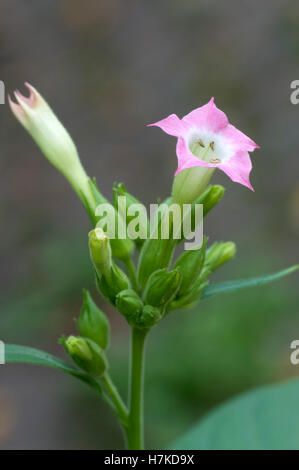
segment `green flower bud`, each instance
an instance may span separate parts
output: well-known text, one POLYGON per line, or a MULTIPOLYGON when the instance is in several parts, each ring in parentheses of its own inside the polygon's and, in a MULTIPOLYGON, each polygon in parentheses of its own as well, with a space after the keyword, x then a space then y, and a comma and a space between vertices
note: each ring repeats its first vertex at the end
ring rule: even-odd
POLYGON ((142 312, 141 316, 139 320, 139 326, 145 328, 149 328, 155 325, 155 324, 159 322, 163 315, 163 311, 160 308, 151 306, 152 305, 145 305, 142 312))
MULTIPOLYGON (((110 243, 112 251, 113 256, 118 259, 124 260, 129 257, 132 253, 134 249, 134 242, 127 237, 121 238, 117 238, 119 231, 118 230, 120 227, 120 232, 124 232, 126 237, 126 229, 125 221, 122 217, 118 217, 118 213, 116 212, 114 207, 100 192, 97 187, 95 179, 92 182, 90 179, 89 184, 94 198, 97 206, 102 204, 106 204, 113 219, 111 222, 115 228, 115 236, 116 238, 110 239, 110 243)), ((95 214, 94 218, 92 219, 95 224, 100 222, 100 217, 95 214)))
POLYGON ((209 283, 207 282, 200 282, 196 281, 195 285, 193 287, 190 292, 188 292, 180 297, 177 298, 170 303, 168 307, 168 311, 179 309, 191 308, 191 307, 195 306, 200 299, 201 294, 203 290, 209 283))
POLYGON ((106 357, 104 351, 96 343, 91 340, 81 337, 69 336, 68 338, 61 341, 64 345, 67 352, 76 364, 81 368, 87 372, 97 377, 102 376, 107 369, 108 366, 106 357))
POLYGON ((141 287, 144 287, 149 278, 152 273, 162 268, 165 268, 169 266, 175 247, 176 241, 169 239, 155 239, 149 238, 144 244, 141 251, 138 264, 138 270, 137 272, 138 282, 141 287))
POLYGON ((205 192, 194 202, 198 204, 203 204, 203 216, 206 216, 209 211, 217 204, 219 203, 223 196, 225 191, 224 187, 220 185, 212 185, 207 188, 205 192))
POLYGON ((116 307, 118 310, 127 320, 130 323, 136 324, 142 312, 143 308, 143 302, 139 296, 133 289, 127 289, 120 292, 116 297, 116 307))
POLYGON ((116 296, 122 291, 131 288, 130 282, 127 276, 117 265, 112 262, 111 269, 109 275, 96 276, 98 277, 96 279, 98 288, 103 295, 114 305, 116 301, 116 296))
POLYGON ((216 242, 207 250, 206 255, 205 266, 212 272, 219 268, 220 266, 228 261, 234 257, 236 253, 236 247, 235 243, 231 242, 216 242))
MULTIPOLYGON (((138 232, 141 236, 134 240, 134 241, 139 249, 142 246, 149 233, 149 222, 147 216, 142 217, 138 217, 140 208, 143 204, 127 191, 125 187, 122 183, 114 184, 113 191, 114 205, 117 211, 121 209, 119 206, 119 197, 124 197, 125 204, 123 216, 126 221, 126 224, 129 229, 131 223, 135 220, 137 220, 136 225, 138 225, 138 232), (133 211, 135 207, 136 211, 133 211), (137 212, 137 208, 139 209, 137 212)), ((144 209, 145 213, 146 215, 146 209, 144 209)))
POLYGON ((89 242, 90 256, 96 271, 99 277, 102 275, 110 276, 110 274, 112 263, 112 257, 109 239, 106 235, 101 228, 97 228, 89 232, 89 242))
MULTIPOLYGON (((209 185, 201 195, 192 203, 188 212, 187 213, 189 218, 191 218, 190 229, 191 232, 194 232, 196 228, 196 205, 203 204, 203 212, 202 214, 204 218, 214 206, 220 201, 223 196, 225 190, 222 186, 218 185, 212 185, 214 186, 209 185)), ((177 241, 179 243, 185 239, 183 237, 177 241)), ((183 222, 181 230, 183 234, 183 222)))
POLYGON ((144 299, 145 303, 155 307, 165 307, 169 301, 171 301, 175 296, 180 286, 181 278, 180 272, 176 269, 169 271, 165 268, 156 271, 150 276, 146 285, 144 293, 144 299))
POLYGON ((205 258, 207 240, 207 237, 205 237, 201 248, 197 250, 193 250, 185 251, 179 258, 175 263, 174 267, 178 269, 181 275, 181 284, 177 295, 180 296, 191 290, 193 286, 194 282, 198 277, 203 267, 205 258))
POLYGON ((97 286, 101 293, 114 305, 116 296, 120 291, 130 288, 130 281, 126 275, 112 260, 109 239, 102 229, 96 228, 89 233, 89 242, 90 254, 96 273, 97 286))
POLYGON ((83 297, 84 295, 83 303, 78 320, 77 325, 80 335, 84 337, 92 340, 99 345, 102 349, 106 349, 108 345, 109 341, 110 325, 107 316, 97 306, 94 302, 87 290, 83 290, 83 297))
POLYGON ((139 259, 137 272, 138 282, 141 287, 144 287, 150 275, 157 270, 169 267, 175 247, 181 235, 177 231, 181 232, 180 221, 182 219, 177 220, 177 216, 181 216, 182 209, 177 204, 175 205, 169 204, 172 202, 168 199, 159 205, 157 210, 151 223, 151 231, 150 238, 146 240, 142 248, 139 259))

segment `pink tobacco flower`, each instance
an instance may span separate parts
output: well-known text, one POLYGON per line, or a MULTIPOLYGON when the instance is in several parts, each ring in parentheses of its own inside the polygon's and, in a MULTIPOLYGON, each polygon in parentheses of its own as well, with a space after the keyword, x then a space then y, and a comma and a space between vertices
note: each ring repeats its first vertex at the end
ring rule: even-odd
POLYGON ((205 105, 196 109, 179 120, 178 115, 173 114, 162 120, 150 125, 159 127, 166 133, 178 138, 176 150, 178 159, 178 166, 176 175, 183 170, 199 166, 209 168, 218 168, 224 172, 235 182, 237 182, 253 190, 249 179, 249 175, 252 168, 252 164, 248 153, 260 147, 256 143, 229 123, 226 114, 217 108, 213 98, 205 105))

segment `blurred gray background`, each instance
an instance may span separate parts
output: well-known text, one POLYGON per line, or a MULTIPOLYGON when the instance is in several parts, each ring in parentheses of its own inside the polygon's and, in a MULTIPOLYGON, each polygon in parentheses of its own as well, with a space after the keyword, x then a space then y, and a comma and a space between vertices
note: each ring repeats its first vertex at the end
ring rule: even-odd
MULTIPOLYGON (((299 107, 290 104, 290 82, 299 78, 299 3, 294 0, 251 1, 179 0, 159 1, 81 0, 2 0, 0 8, 0 77, 10 94, 16 87, 25 93, 24 80, 32 83, 50 103, 75 140, 88 173, 96 177, 103 193, 110 198, 113 181, 123 181, 128 189, 147 204, 169 194, 176 165, 175 139, 145 125, 174 113, 182 116, 215 96, 216 104, 227 113, 231 122, 256 141, 262 147, 252 155, 253 170, 251 179, 255 194, 218 172, 213 180, 228 188, 223 201, 206 220, 205 229, 211 240, 234 240, 238 246, 238 257, 215 276, 215 281, 270 272, 298 262, 299 206, 299 107)), ((113 327, 112 344, 110 349, 111 373, 126 395, 128 330, 124 322, 95 292, 87 247, 88 220, 77 198, 61 175, 50 165, 12 115, 7 104, 0 107, 1 169, 1 254, 0 277, 1 292, 0 339, 8 343, 27 344, 65 357, 57 341, 58 336, 75 332, 73 320, 80 310, 82 287, 91 288, 95 298, 108 314, 113 327)), ((155 329, 149 338, 146 377, 146 430, 148 446, 154 448, 164 447, 217 403, 254 386, 299 374, 299 368, 289 364, 290 342, 299 336, 298 274, 270 287, 204 302, 192 311, 176 312, 155 329)), ((32 366, 0 365, 0 449, 105 449, 122 448, 122 435, 109 410, 84 385, 58 372, 32 366)))

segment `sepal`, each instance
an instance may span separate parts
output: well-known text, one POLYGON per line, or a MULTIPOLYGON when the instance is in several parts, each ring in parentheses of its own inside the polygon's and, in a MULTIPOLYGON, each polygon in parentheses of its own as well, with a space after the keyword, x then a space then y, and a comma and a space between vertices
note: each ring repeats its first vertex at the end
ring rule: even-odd
POLYGON ((200 274, 204 264, 206 251, 206 246, 208 238, 206 236, 200 249, 196 250, 190 250, 186 251, 179 257, 174 266, 174 267, 178 269, 181 275, 181 284, 178 293, 179 297, 192 289, 194 283, 197 279, 200 274))
POLYGON ((108 319, 104 312, 100 309, 96 305, 88 291, 84 289, 83 292, 83 302, 80 313, 77 323, 77 326, 80 336, 82 336, 92 340, 99 345, 102 349, 106 349, 109 343, 110 327, 108 319))

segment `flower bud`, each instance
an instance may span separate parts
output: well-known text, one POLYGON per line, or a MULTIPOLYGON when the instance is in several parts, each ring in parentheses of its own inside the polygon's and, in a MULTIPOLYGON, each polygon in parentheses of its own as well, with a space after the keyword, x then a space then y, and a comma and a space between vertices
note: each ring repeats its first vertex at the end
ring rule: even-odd
MULTIPOLYGON (((123 197, 125 202, 124 212, 123 216, 126 221, 127 228, 130 223, 136 219, 137 207, 144 207, 141 202, 137 200, 134 196, 127 192, 125 186, 121 183, 114 185, 113 190, 114 205, 117 211, 121 210, 120 209, 119 204, 119 197, 123 197), (129 215, 130 209, 135 209, 136 207, 136 212, 132 211, 129 215)), ((149 223, 148 219, 146 215, 146 209, 144 208, 145 213, 144 217, 139 216, 137 221, 138 225, 138 233, 142 235, 134 240, 137 247, 141 248, 143 244, 149 233, 149 223)))
POLYGON ((130 324, 136 324, 137 321, 142 312, 143 308, 143 302, 139 296, 133 289, 127 289, 120 292, 116 297, 116 307, 121 314, 125 317, 130 324))
MULTIPOLYGON (((112 251, 113 256, 118 259, 124 260, 128 258, 132 253, 134 249, 134 245, 133 241, 126 236, 126 230, 125 221, 121 215, 117 213, 113 205, 102 195, 98 189, 95 179, 89 181, 90 187, 94 198, 96 202, 97 207, 103 204, 107 205, 107 208, 109 208, 109 213, 113 219, 111 222, 114 228, 115 226, 115 238, 110 238, 110 243, 112 251), (117 238, 119 231, 125 233, 125 238, 117 238)), ((100 217, 94 215, 93 221, 99 225, 100 217)))
POLYGON ((89 242, 90 256, 96 271, 99 277, 102 275, 110 276, 110 274, 112 263, 112 258, 110 244, 109 239, 101 228, 96 228, 89 233, 89 242))
POLYGON ((69 336, 68 338, 61 341, 65 347, 66 350, 69 355, 78 366, 87 372, 93 375, 98 377, 102 376, 108 367, 107 360, 104 351, 96 343, 91 340, 81 337, 69 336))
POLYGON ((78 320, 77 324, 78 330, 81 336, 92 340, 99 345, 102 349, 106 349, 108 345, 109 341, 110 325, 107 316, 97 306, 94 302, 87 290, 83 290, 83 297, 84 295, 83 303, 78 320))
POLYGON ((207 214, 222 198, 224 194, 225 189, 223 186, 219 185, 210 185, 195 202, 195 204, 203 204, 203 216, 207 215, 207 214))
POLYGON ((138 270, 137 274, 138 278, 138 282, 140 286, 144 287, 149 278, 152 273, 162 268, 165 268, 169 266, 175 247, 176 241, 169 239, 157 239, 149 238, 144 244, 141 251, 138 264, 138 270))
POLYGON ((231 242, 215 242, 207 251, 206 253, 205 266, 212 272, 219 268, 220 266, 228 261, 234 257, 236 253, 236 247, 235 243, 231 242))
POLYGON ((168 307, 168 311, 179 309, 190 308, 196 305, 200 298, 202 292, 205 287, 209 284, 208 281, 204 282, 200 282, 199 283, 200 279, 198 279, 191 290, 182 296, 175 299, 170 303, 168 307))
POLYGON ((172 300, 175 296, 180 286, 181 276, 177 268, 169 272, 166 268, 155 271, 150 276, 146 285, 144 293, 144 299, 145 303, 155 307, 165 307, 168 302, 172 300))
POLYGON ((163 310, 157 307, 154 307, 150 305, 145 305, 142 312, 141 316, 139 320, 139 326, 145 328, 149 328, 153 326, 157 323, 159 322, 163 315, 163 310))
MULTIPOLYGON (((198 224, 202 224, 202 217, 205 217, 208 213, 221 199, 224 193, 224 188, 219 185, 209 185, 204 191, 192 204, 188 205, 183 205, 184 209, 184 216, 190 225, 190 232, 193 233, 196 231, 198 224), (196 209, 202 203, 202 213, 199 217, 196 209)), ((181 232, 185 235, 177 240, 178 244, 189 237, 184 231, 184 218, 181 227, 181 232)))
POLYGON ((70 183, 84 204, 88 201, 88 204, 95 209, 96 205, 88 183, 88 177, 85 172, 80 161, 77 150, 73 141, 69 134, 53 112, 47 103, 34 87, 25 83, 30 92, 29 98, 24 97, 19 91, 15 91, 15 97, 18 103, 13 102, 9 95, 9 104, 12 111, 15 116, 28 132, 39 147, 45 156, 66 178, 70 183))
POLYGON ((206 188, 216 168, 211 167, 211 168, 203 166, 197 166, 191 168, 185 169, 180 172, 175 176, 173 184, 172 193, 172 202, 180 205, 185 204, 193 203, 203 192, 206 188))
POLYGON ((127 276, 113 261, 109 275, 96 276, 97 285, 100 292, 114 305, 116 301, 116 296, 122 291, 131 288, 130 282, 127 276))
POLYGON ((206 251, 207 237, 205 237, 201 248, 197 250, 190 250, 186 251, 179 257, 174 266, 174 267, 178 269, 181 275, 181 284, 177 295, 180 296, 191 290, 194 283, 200 274, 204 264, 205 256, 206 251))
POLYGON ((89 233, 89 240, 90 256, 96 272, 96 278, 97 286, 101 293, 114 305, 116 296, 120 291, 130 288, 130 281, 124 272, 112 261, 110 244, 107 236, 101 228, 96 228, 89 233))

